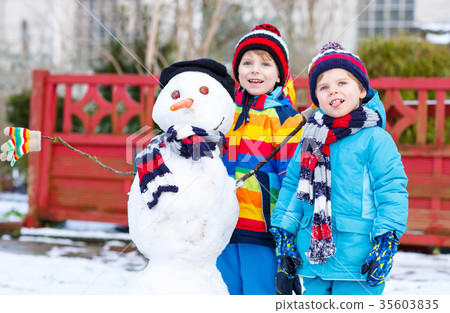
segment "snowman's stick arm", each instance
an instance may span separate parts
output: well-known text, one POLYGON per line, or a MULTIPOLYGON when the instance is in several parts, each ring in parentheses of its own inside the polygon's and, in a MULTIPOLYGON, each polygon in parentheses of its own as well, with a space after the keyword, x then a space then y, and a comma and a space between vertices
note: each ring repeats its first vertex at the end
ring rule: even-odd
POLYGON ((310 107, 301 113, 303 118, 302 120, 292 132, 288 134, 280 144, 263 160, 256 165, 253 169, 246 173, 246 174, 236 181, 236 188, 241 188, 246 180, 252 176, 264 165, 277 154, 282 147, 297 133, 302 129, 308 119, 314 112, 314 108, 310 107))
POLYGON ((75 148, 63 140, 59 137, 55 137, 41 136, 42 138, 50 140, 54 142, 60 143, 72 150, 87 157, 95 162, 102 167, 117 174, 124 175, 134 175, 137 173, 135 172, 122 172, 114 169, 108 166, 107 166, 98 160, 96 156, 91 156, 91 155, 80 150, 75 148))

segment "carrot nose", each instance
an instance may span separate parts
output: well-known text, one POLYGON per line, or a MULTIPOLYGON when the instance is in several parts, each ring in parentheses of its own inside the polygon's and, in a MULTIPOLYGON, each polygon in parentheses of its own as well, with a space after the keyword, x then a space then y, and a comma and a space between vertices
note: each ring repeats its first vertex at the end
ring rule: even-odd
POLYGON ((184 99, 172 105, 170 108, 171 111, 175 111, 184 108, 190 108, 194 102, 193 99, 187 98, 189 99, 184 99))

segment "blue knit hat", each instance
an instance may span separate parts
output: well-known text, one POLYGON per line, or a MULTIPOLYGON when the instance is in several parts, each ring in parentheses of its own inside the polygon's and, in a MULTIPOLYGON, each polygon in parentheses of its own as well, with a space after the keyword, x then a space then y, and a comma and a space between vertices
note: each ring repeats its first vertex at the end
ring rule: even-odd
POLYGON ((321 73, 334 68, 341 68, 353 74, 362 84, 367 93, 369 92, 369 80, 366 68, 358 56, 353 54, 349 51, 346 51, 338 42, 329 42, 321 48, 320 53, 313 58, 309 66, 308 73, 310 95, 311 99, 315 105, 319 105, 315 92, 317 81, 317 79, 321 73))

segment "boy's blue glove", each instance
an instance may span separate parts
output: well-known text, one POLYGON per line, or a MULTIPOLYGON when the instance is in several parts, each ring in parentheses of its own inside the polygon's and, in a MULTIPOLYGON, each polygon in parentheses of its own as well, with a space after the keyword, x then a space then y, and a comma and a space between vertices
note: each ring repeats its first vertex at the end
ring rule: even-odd
POLYGON ((375 244, 372 250, 366 259, 366 260, 361 269, 361 274, 363 275, 368 272, 367 278, 366 280, 369 285, 374 287, 383 284, 391 269, 393 264, 393 257, 397 251, 400 243, 396 235, 395 231, 391 231, 375 238, 375 244))
POLYGON ((276 244, 275 252, 278 260, 277 271, 277 275, 275 280, 277 292, 280 295, 292 295, 293 290, 297 295, 301 295, 301 285, 299 277, 296 273, 295 267, 301 265, 302 261, 300 255, 297 250, 294 243, 294 235, 286 230, 276 227, 271 227, 269 231, 271 232, 274 237, 276 244))

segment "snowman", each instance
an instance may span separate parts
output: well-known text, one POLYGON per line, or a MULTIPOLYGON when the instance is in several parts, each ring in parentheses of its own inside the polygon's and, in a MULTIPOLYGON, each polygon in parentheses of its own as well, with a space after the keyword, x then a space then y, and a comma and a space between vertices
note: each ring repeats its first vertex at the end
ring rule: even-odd
MULTIPOLYGON (((162 71, 160 78, 161 91, 153 108, 153 119, 164 132, 153 139, 149 145, 138 154, 136 161, 138 170, 129 193, 128 208, 128 219, 131 238, 141 253, 149 259, 147 267, 140 273, 130 289, 130 293, 157 294, 229 294, 216 265, 216 260, 229 241, 237 221, 239 212, 235 189, 235 181, 229 177, 221 159, 226 143, 224 135, 230 130, 234 115, 234 81, 227 72, 225 66, 209 58, 175 63, 162 71)), ((1 146, 0 161, 10 161, 12 167, 23 154, 34 151, 40 151, 42 138, 56 140, 49 137, 41 136, 40 132, 18 127, 6 127, 3 133, 13 137, 1 146)), ((70 148, 68 143, 56 138, 70 148)), ((101 162, 94 160, 105 168, 101 162)))
POLYGON ((153 111, 153 119, 164 132, 152 140, 150 144, 137 155, 136 160, 138 170, 129 193, 128 212, 130 235, 139 250, 149 261, 147 266, 138 276, 129 293, 158 294, 228 294, 227 288, 216 266, 216 260, 227 244, 237 221, 239 208, 235 193, 235 181, 229 177, 221 159, 225 143, 224 135, 231 129, 234 113, 234 80, 228 75, 225 66, 210 59, 200 59, 175 63, 162 71, 160 78, 161 92, 156 101, 153 111))

